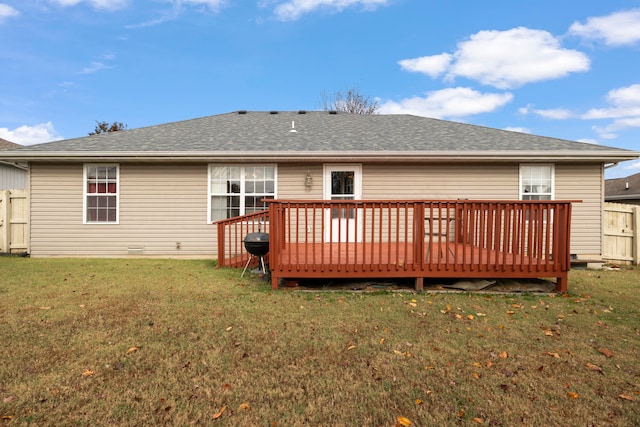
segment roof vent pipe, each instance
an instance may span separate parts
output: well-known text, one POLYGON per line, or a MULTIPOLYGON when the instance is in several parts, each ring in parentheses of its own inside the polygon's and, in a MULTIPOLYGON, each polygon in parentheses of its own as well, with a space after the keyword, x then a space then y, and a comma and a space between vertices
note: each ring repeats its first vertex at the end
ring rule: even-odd
POLYGON ((625 190, 628 190, 629 188, 629 184, 627 181, 625 184, 625 190))

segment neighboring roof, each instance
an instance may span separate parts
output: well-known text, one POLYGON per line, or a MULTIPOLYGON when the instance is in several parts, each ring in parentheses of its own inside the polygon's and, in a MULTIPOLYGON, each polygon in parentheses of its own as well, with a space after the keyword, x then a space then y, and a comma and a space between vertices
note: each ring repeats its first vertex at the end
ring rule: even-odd
POLYGON ((22 146, 20 145, 0 138, 0 150, 7 150, 17 148, 22 146))
POLYGON ((640 173, 639 173, 626 177, 605 180, 605 200, 615 201, 616 200, 623 200, 640 199, 640 173))
POLYGON ((255 161, 377 161, 384 162, 413 160, 420 161, 450 160, 461 161, 509 161, 526 159, 533 161, 590 161, 615 162, 638 158, 640 153, 627 150, 447 121, 408 115, 361 115, 337 112, 253 112, 240 111, 230 113, 140 128, 28 146, 2 154, 3 158, 26 160, 157 161, 170 159, 188 161, 216 160, 255 161))

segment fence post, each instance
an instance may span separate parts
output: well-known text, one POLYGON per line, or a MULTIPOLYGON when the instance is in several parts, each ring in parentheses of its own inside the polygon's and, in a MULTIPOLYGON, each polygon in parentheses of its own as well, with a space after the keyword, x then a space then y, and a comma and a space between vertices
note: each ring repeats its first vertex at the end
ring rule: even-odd
POLYGON ((634 206, 632 209, 632 231, 633 235, 632 240, 632 261, 633 265, 638 265, 638 263, 640 256, 640 206, 634 206))
POLYGON ((0 253, 10 253, 10 233, 11 229, 10 206, 10 190, 4 190, 0 192, 0 253))

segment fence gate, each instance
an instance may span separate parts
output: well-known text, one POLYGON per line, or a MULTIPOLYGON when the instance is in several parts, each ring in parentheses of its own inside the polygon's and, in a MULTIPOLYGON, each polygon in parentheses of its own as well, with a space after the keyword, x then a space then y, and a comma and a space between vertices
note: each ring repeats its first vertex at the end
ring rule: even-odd
POLYGON ((640 232, 640 206, 615 203, 605 203, 604 212, 604 224, 603 259, 610 261, 637 265, 640 255, 640 240, 638 235, 640 232))
POLYGON ((26 190, 0 190, 0 253, 25 253, 29 252, 28 239, 28 196, 26 190))

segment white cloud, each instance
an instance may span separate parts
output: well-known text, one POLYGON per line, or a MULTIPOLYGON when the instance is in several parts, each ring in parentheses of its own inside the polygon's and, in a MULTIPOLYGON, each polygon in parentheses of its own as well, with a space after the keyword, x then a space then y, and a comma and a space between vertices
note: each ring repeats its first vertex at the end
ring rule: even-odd
POLYGON ((107 65, 101 62, 99 62, 95 61, 90 64, 90 66, 83 68, 80 74, 91 74, 101 70, 114 68, 112 67, 114 66, 107 65))
POLYGON ((584 119, 598 119, 611 118, 615 119, 626 118, 640 118, 640 84, 635 84, 629 86, 616 89, 609 91, 606 97, 607 101, 612 105, 609 108, 595 109, 590 110, 581 117, 584 119))
POLYGON ((519 108, 518 112, 524 115, 532 114, 537 115, 546 119, 559 120, 564 120, 569 119, 575 117, 575 114, 569 110, 565 109, 558 108, 554 109, 536 109, 529 105, 528 106, 519 108))
POLYGON ((440 75, 448 69, 452 60, 453 56, 447 53, 442 53, 444 54, 430 56, 426 56, 413 59, 406 59, 398 62, 402 69, 413 72, 420 72, 428 75, 434 78, 440 75))
POLYGON ((8 128, 0 128, 0 138, 22 145, 30 145, 64 139, 55 131, 53 124, 50 121, 32 126, 23 125, 13 130, 9 130, 8 128))
POLYGON ((91 5, 94 9, 112 10, 116 10, 125 8, 129 4, 129 0, 48 0, 51 2, 59 5, 65 7, 75 6, 81 3, 85 3, 91 5))
POLYGON ((20 12, 11 6, 3 3, 0 3, 0 23, 2 23, 8 18, 19 16, 20 12))
POLYGON ((177 19, 183 11, 183 6, 201 6, 211 12, 217 12, 228 3, 228 0, 167 0, 171 6, 169 9, 157 13, 157 17, 135 24, 131 24, 126 26, 127 29, 136 29, 156 26, 177 19))
POLYGON ((622 11, 616 12, 606 16, 588 18, 584 24, 578 22, 572 23, 568 33, 589 39, 603 39, 606 45, 617 46, 633 44, 640 41, 640 9, 634 9, 632 10, 622 11))
POLYGON ((386 114, 410 114, 435 118, 444 118, 461 117, 494 111, 511 101, 514 96, 510 93, 497 94, 493 93, 481 93, 470 88, 456 87, 427 93, 425 97, 415 97, 404 99, 398 102, 388 101, 380 105, 380 112, 386 114))
POLYGON ((515 88, 528 83, 564 77, 570 73, 588 71, 590 64, 588 57, 581 52, 562 48, 557 38, 545 31, 519 27, 505 31, 481 31, 473 35, 467 40, 459 43, 450 63, 446 65, 447 53, 400 61, 402 66, 411 71, 418 71, 432 76, 436 76, 446 72, 446 80, 452 80, 459 76, 501 89, 515 88))
POLYGON ((519 127, 508 127, 504 129, 508 131, 518 132, 522 133, 531 134, 531 130, 527 128, 519 127))
POLYGON ((356 6, 360 6, 365 10, 374 10, 379 6, 388 4, 389 0, 290 0, 275 7, 274 13, 278 19, 285 21, 290 21, 295 20, 304 14, 312 12, 319 9, 325 9, 337 12, 341 12, 348 7, 356 6))
POLYGON ((201 6, 205 6, 213 10, 217 10, 226 4, 228 0, 177 0, 176 3, 179 4, 190 5, 201 6))
POLYGON ((640 168, 640 161, 635 161, 627 164, 621 168, 624 170, 639 170, 640 168))

